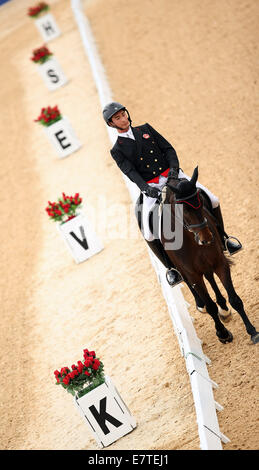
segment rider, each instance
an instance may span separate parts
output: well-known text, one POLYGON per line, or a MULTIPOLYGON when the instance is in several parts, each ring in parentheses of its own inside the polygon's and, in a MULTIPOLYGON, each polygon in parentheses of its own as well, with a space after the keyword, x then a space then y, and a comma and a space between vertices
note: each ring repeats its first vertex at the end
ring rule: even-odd
MULTIPOLYGON (((182 178, 190 179, 179 167, 179 162, 176 152, 170 143, 152 127, 147 123, 136 127, 132 127, 132 122, 128 111, 125 106, 117 102, 111 102, 104 107, 103 112, 103 116, 107 125, 116 129, 118 133, 118 137, 113 147, 110 152, 122 172, 132 181, 138 186, 143 196, 142 221, 143 219, 143 235, 150 248, 167 269, 166 274, 167 281, 172 287, 183 281, 181 274, 176 269, 167 255, 160 240, 154 236, 150 228, 149 220, 150 214, 160 195, 161 190, 167 182, 168 177, 177 179, 182 178)), ((212 208, 212 213, 215 217, 219 232, 223 245, 231 255, 239 251, 243 246, 239 243, 233 243, 225 232, 221 211, 218 198, 205 187, 197 181, 196 186, 204 190, 211 202, 212 208)))

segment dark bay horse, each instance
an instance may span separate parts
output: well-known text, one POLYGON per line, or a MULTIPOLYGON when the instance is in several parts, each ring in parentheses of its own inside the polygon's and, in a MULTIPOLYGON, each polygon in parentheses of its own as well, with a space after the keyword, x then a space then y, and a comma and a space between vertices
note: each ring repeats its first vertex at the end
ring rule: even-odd
POLYGON ((225 257, 214 217, 210 213, 207 201, 196 187, 196 183, 198 176, 198 167, 196 167, 190 181, 183 179, 179 180, 169 179, 166 185, 166 194, 164 202, 171 210, 171 231, 174 232, 175 226, 175 214, 176 204, 182 204, 183 216, 181 221, 183 228, 183 242, 180 249, 168 249, 168 241, 164 236, 162 228, 161 241, 170 259, 180 272, 195 298, 196 306, 205 307, 207 312, 214 320, 217 336, 223 344, 233 341, 232 333, 226 329, 219 317, 217 304, 226 311, 227 307, 225 298, 221 294, 214 278, 214 273, 218 276, 227 292, 230 305, 239 313, 254 344, 259 342, 259 334, 249 320, 244 310, 243 303, 234 288, 231 277, 230 268, 231 262, 225 257), (204 281, 204 277, 209 281, 216 295, 216 303, 212 300, 204 281))

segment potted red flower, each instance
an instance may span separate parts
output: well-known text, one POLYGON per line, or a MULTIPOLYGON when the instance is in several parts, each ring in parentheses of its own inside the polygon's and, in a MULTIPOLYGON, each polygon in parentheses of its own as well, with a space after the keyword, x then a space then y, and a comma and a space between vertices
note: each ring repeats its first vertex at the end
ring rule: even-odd
POLYGON ((52 202, 48 201, 48 205, 45 209, 51 220, 55 222, 59 222, 61 225, 79 215, 75 212, 81 207, 82 199, 77 192, 74 196, 67 196, 63 191, 62 196, 63 197, 58 199, 58 202, 52 202))
POLYGON ((49 50, 45 45, 41 47, 33 50, 33 55, 31 58, 31 60, 35 63, 39 64, 43 64, 50 59, 53 55, 53 53, 49 51, 49 50))
POLYGON ((49 106, 41 109, 41 112, 37 119, 33 121, 38 122, 44 126, 48 127, 55 123, 56 122, 62 119, 62 116, 59 110, 57 105, 53 107, 49 106))
POLYGON ((83 350, 84 355, 84 359, 77 361, 77 365, 73 364, 71 368, 63 367, 59 370, 55 370, 54 373, 56 380, 56 385, 62 385, 63 388, 77 398, 79 398, 83 396, 105 382, 105 378, 103 370, 104 368, 103 364, 96 356, 95 351, 90 351, 87 349, 83 350))
POLYGON ((33 18, 38 18, 41 13, 49 10, 49 6, 47 3, 43 2, 39 2, 36 6, 32 7, 29 7, 28 12, 28 16, 29 16, 33 18))

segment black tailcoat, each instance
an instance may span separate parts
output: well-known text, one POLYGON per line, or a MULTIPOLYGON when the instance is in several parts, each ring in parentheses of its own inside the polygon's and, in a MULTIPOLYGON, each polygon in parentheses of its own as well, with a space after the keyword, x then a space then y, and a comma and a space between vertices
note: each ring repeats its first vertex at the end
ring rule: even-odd
POLYGON ((147 123, 137 127, 132 127, 135 140, 128 138, 118 136, 117 140, 110 152, 122 172, 128 176, 133 182, 137 184, 141 191, 145 190, 148 182, 158 176, 169 168, 179 168, 179 162, 176 152, 170 143, 152 127, 147 123))

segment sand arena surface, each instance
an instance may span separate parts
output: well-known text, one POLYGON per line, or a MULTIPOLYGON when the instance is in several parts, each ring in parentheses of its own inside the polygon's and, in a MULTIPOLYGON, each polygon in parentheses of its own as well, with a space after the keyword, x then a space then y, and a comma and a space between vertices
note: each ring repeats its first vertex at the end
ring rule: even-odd
MULTIPOLYGON (((2 305, 1 354, 2 385, 1 390, 1 449, 96 449, 97 445, 74 406, 72 396, 56 386, 53 371, 80 359, 83 348, 95 349, 138 423, 137 429, 112 445, 108 449, 200 449, 195 412, 189 380, 164 300, 143 241, 131 216, 131 201, 118 169, 109 156, 110 142, 102 119, 99 99, 70 6, 67 0, 49 0, 50 9, 63 33, 48 45, 58 59, 70 83, 54 92, 47 90, 30 58, 33 49, 43 44, 33 20, 26 16, 29 0, 12 0, 0 7, 2 72, 0 90, 2 107, 1 128, 2 271, 0 280, 2 305), (48 200, 55 201, 63 191, 69 194, 80 193, 84 200, 83 213, 91 218, 106 248, 102 252, 77 266, 44 211, 48 200), (33 122, 42 107, 56 104, 69 119, 83 145, 81 149, 64 160, 59 159, 48 142, 41 126, 33 122)), ((227 231, 241 239, 245 248, 236 258, 232 271, 234 284, 245 305, 249 318, 259 328, 257 316, 258 294, 257 248, 258 244, 258 142, 257 138, 258 110, 255 105, 258 99, 258 2, 254 0, 182 0, 135 0, 125 1, 85 0, 84 7, 90 21, 115 99, 126 104, 136 125, 148 122, 170 140, 176 149, 183 169, 188 174, 199 164, 199 180, 220 197, 227 231)), ((258 348, 252 345, 239 316, 235 313, 229 327, 235 337, 233 343, 225 346, 218 342, 211 319, 195 311, 190 293, 184 288, 198 335, 203 341, 203 351, 211 358, 210 377, 220 385, 213 395, 225 408, 218 416, 221 431, 232 440, 223 449, 258 449, 258 383, 257 378, 258 348)))

